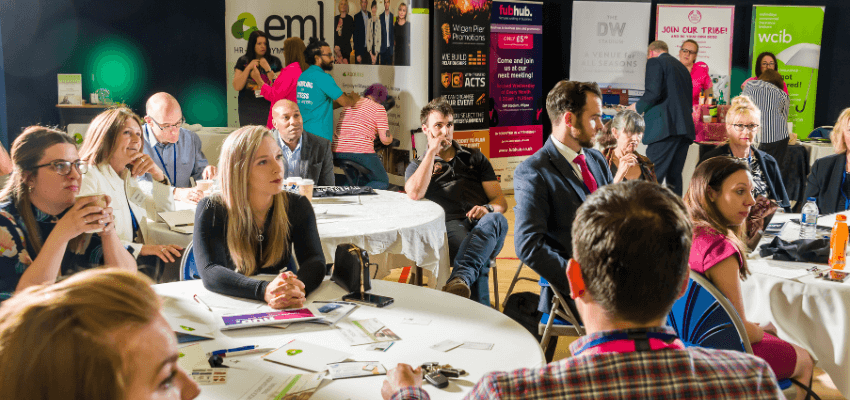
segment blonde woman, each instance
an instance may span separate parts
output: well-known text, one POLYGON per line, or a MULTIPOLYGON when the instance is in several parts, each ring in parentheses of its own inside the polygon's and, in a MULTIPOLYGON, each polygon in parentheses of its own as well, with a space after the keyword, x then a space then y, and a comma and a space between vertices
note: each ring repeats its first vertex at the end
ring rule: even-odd
POLYGON ((67 275, 79 270, 103 264, 119 266, 130 271, 136 271, 136 262, 124 248, 114 229, 112 208, 93 205, 94 198, 75 199, 88 166, 79 159, 76 146, 72 138, 63 132, 39 126, 31 126, 15 139, 11 149, 14 168, 10 179, 0 195, 0 301, 31 286, 55 282, 58 275, 67 275), (100 232, 87 239, 84 233, 100 232))
POLYGON ((0 308, 0 365, 0 383, 4 399, 78 400, 93 399, 131 400, 146 399, 189 400, 199 395, 199 388, 176 363, 179 355, 175 335, 161 314, 158 297, 146 281, 129 272, 113 270, 89 270, 54 285, 32 287, 4 302, 0 308))
POLYGON ((747 95, 741 95, 734 98, 726 115, 727 143, 705 154, 700 161, 719 156, 732 156, 743 160, 748 163, 753 180, 753 196, 757 198, 762 196, 775 201, 788 212, 790 212, 790 203, 776 159, 753 145, 754 138, 760 131, 761 112, 747 95))
POLYGON ((806 197, 816 197, 819 212, 826 215, 850 209, 850 169, 850 146, 850 108, 845 108, 838 118, 831 133, 830 138, 836 154, 818 159, 814 163, 808 178, 806 188, 806 197))
POLYGON ((321 283, 325 274, 325 261, 311 204, 307 198, 281 190, 284 174, 282 150, 269 130, 261 126, 246 126, 230 134, 223 144, 219 164, 222 193, 217 196, 204 198, 198 205, 195 218, 194 253, 199 272, 207 289, 227 295, 264 301, 274 308, 278 309, 303 305, 306 296, 321 283), (297 271, 285 271, 291 264, 293 245, 299 267, 297 271), (272 282, 251 278, 259 273, 277 275, 272 282))
POLYGON ((146 245, 143 234, 147 216, 155 218, 157 212, 174 211, 174 203, 173 192, 167 177, 155 164, 149 155, 142 153, 142 121, 137 115, 127 108, 108 109, 95 117, 87 131, 85 139, 80 151, 80 158, 88 164, 88 172, 83 178, 80 190, 81 195, 100 193, 106 194, 111 198, 116 230, 120 239, 135 258, 141 269, 148 267, 144 272, 156 277, 160 272, 149 268, 158 266, 158 260, 165 262, 172 262, 180 258, 182 247, 175 245, 146 245), (145 194, 139 187, 136 178, 150 172, 153 180, 152 196, 145 194))

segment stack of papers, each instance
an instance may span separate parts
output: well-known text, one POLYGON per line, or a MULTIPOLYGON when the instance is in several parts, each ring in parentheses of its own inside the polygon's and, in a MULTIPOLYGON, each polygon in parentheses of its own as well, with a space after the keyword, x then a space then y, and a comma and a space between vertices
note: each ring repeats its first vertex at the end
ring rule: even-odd
POLYGON ((158 214, 168 226, 170 230, 181 233, 188 234, 193 234, 194 230, 194 226, 195 210, 179 210, 181 211, 165 212, 159 212, 158 214))
POLYGON ((359 345, 400 340, 402 339, 383 323, 376 319, 366 319, 368 320, 353 321, 349 324, 340 326, 340 333, 347 342, 351 345, 359 345))

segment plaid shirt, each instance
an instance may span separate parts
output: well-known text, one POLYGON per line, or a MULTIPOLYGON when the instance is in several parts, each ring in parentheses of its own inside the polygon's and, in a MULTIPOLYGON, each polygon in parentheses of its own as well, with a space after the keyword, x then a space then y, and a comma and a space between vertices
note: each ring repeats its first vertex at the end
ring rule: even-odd
MULTIPOLYGON (((465 399, 549 399, 553 398, 614 399, 674 398, 683 399, 784 399, 772 371, 764 360, 742 352, 696 348, 682 348, 677 339, 677 347, 658 350, 620 353, 585 351, 580 355, 561 360, 536 369, 520 369, 509 372, 492 372, 484 376, 465 399)), ((392 399, 428 400, 428 394, 420 388, 406 386, 393 395, 392 399)), ((590 343, 618 331, 594 333, 580 338, 569 347, 573 354, 590 343)), ((672 329, 665 327, 652 330, 674 334, 672 329)))

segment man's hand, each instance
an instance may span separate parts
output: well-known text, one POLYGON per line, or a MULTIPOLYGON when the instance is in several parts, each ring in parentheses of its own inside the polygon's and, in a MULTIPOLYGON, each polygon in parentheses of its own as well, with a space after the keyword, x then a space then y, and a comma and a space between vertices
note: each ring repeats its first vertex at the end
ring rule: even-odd
POLYGON ((174 199, 180 201, 188 202, 193 204, 197 204, 204 196, 203 191, 193 188, 174 188, 174 199))
POLYGON ((414 370, 409 364, 399 363, 396 368, 391 369, 387 372, 386 377, 381 390, 381 394, 384 400, 389 400, 399 389, 410 386, 417 387, 422 387, 422 371, 420 366, 414 370))
POLYGON ((440 134, 433 136, 428 135, 428 150, 434 149, 438 152, 444 148, 444 144, 448 141, 446 134, 440 134))
POLYGON ((217 172, 217 167, 213 165, 209 165, 203 170, 202 174, 202 178, 206 180, 211 179, 212 179, 216 176, 217 172))
POLYGON ((481 219, 484 215, 488 214, 489 212, 485 207, 481 206, 474 206, 470 211, 466 213, 467 218, 471 219, 472 220, 477 220, 481 219))

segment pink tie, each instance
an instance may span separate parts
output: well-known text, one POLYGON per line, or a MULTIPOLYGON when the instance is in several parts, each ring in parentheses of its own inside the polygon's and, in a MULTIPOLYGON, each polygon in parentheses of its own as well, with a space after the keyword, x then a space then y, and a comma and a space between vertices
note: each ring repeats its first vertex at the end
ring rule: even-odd
POLYGON ((595 179, 589 170, 588 166, 585 159, 584 155, 580 154, 573 160, 580 167, 583 180, 590 193, 594 193, 597 188, 597 183, 595 179))

